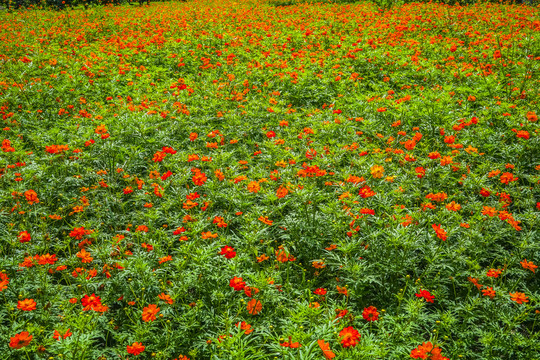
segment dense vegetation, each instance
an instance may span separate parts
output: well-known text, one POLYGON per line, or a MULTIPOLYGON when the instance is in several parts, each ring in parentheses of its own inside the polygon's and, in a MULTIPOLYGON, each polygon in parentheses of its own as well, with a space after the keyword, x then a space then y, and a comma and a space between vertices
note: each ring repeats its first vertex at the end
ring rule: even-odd
POLYGON ((386 8, 371 3, 291 5, 238 1, 153 3, 149 6, 94 6, 63 11, 33 9, 0 13, 0 111, 3 123, 0 158, 0 358, 17 359, 332 359, 537 359, 540 352, 539 328, 540 194, 539 64, 540 60, 538 7, 483 3, 467 6, 415 2, 386 8))

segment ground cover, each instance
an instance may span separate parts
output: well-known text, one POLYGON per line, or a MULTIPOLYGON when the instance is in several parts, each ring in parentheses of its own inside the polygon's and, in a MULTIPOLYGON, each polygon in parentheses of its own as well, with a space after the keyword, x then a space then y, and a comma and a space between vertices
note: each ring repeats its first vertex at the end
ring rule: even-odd
POLYGON ((419 3, 383 9, 369 3, 274 6, 270 2, 193 2, 152 3, 149 7, 109 6, 59 12, 35 10, 0 13, 0 111, 3 123, 0 159, 0 352, 2 359, 387 359, 538 359, 539 327, 540 196, 539 79, 539 8, 484 3, 467 6, 419 3))

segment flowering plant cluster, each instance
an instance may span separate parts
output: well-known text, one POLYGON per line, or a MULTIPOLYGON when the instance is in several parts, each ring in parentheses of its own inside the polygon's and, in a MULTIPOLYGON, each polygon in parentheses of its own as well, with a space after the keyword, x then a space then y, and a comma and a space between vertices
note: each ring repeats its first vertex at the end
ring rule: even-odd
POLYGON ((187 3, 154 3, 149 6, 98 6, 61 12, 32 9, 1 13, 0 115, 2 120, 0 162, 0 358, 27 359, 345 359, 535 359, 540 352, 538 340, 540 281, 536 272, 540 259, 540 80, 539 7, 484 3, 465 6, 414 2, 384 9, 370 2, 277 5, 263 0, 194 1, 187 3))

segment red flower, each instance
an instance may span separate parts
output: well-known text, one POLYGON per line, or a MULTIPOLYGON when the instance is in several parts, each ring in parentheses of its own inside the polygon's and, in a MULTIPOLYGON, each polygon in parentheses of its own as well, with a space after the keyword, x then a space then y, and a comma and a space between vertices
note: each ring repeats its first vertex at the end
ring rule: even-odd
POLYGON ((15 335, 15 336, 10 338, 10 342, 9 346, 16 349, 19 349, 28 345, 31 341, 33 337, 32 335, 25 331, 24 331, 20 333, 15 335))
POLYGON ((319 295, 325 295, 327 292, 327 290, 323 288, 319 288, 314 291, 314 294, 319 295))
POLYGON ((165 158, 167 154, 167 153, 161 151, 157 151, 154 155, 153 157, 153 161, 156 162, 162 162, 165 158))
POLYGON ((369 322, 378 320, 379 312, 377 312, 377 308, 373 306, 369 306, 368 308, 364 308, 362 315, 365 320, 369 322))
POLYGON ((236 253, 232 247, 228 246, 224 246, 221 250, 220 255, 223 255, 228 259, 234 258, 236 255, 236 253))
POLYGON ((434 301, 434 296, 429 293, 429 291, 425 290, 420 290, 420 292, 414 295, 419 298, 422 297, 427 301, 425 302, 429 302, 433 303, 434 301))
POLYGON ((273 131, 268 131, 266 134, 267 138, 272 138, 276 137, 276 133, 273 131))
POLYGON ((81 240, 83 237, 84 236, 92 233, 94 231, 92 230, 85 230, 85 228, 84 227, 80 227, 78 228, 74 228, 69 234, 69 236, 77 240, 81 240))
POLYGON ((173 235, 178 235, 186 231, 187 230, 183 227, 180 227, 176 229, 173 233, 173 235))
POLYGON ((348 327, 343 329, 339 334, 341 343, 342 343, 343 347, 352 347, 356 346, 361 336, 357 330, 350 326, 348 327))
POLYGON ((489 197, 490 195, 490 191, 486 190, 488 189, 482 188, 481 192, 480 190, 480 195, 482 195, 484 197, 489 197))
POLYGON ((241 277, 237 277, 235 276, 234 278, 230 280, 230 287, 233 287, 235 291, 239 291, 243 290, 246 284, 241 277))
POLYGON ((97 308, 101 307, 101 300, 99 296, 96 296, 94 293, 90 296, 86 295, 81 299, 81 303, 83 306, 85 311, 88 310, 97 308))
POLYGON ((134 342, 130 347, 128 344, 127 349, 127 351, 128 353, 136 356, 143 352, 145 350, 145 346, 141 345, 143 344, 139 342, 134 342))
POLYGON ((28 231, 24 231, 19 233, 18 238, 21 243, 29 242, 31 240, 31 236, 29 232, 28 234, 28 231))
POLYGON ((369 186, 365 185, 364 187, 360 188, 359 193, 359 195, 363 198, 371 197, 372 196, 376 195, 376 194, 369 186))
POLYGON ((162 151, 169 154, 175 154, 178 152, 171 147, 164 147, 163 146, 162 151))

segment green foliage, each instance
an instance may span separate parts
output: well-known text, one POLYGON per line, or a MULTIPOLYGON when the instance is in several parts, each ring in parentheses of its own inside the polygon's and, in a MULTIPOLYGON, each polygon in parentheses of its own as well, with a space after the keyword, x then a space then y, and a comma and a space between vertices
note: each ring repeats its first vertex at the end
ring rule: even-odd
POLYGON ((3 123, 0 162, 0 359, 17 359, 269 359, 320 359, 331 350, 338 359, 401 359, 424 355, 429 347, 450 359, 535 359, 538 354, 539 281, 535 265, 540 262, 540 141, 538 8, 484 2, 468 6, 416 2, 296 3, 237 1, 208 3, 196 0, 188 4, 175 2, 136 6, 91 6, 63 12, 33 9, 0 13, 3 50, 0 59, 0 113, 3 123))

